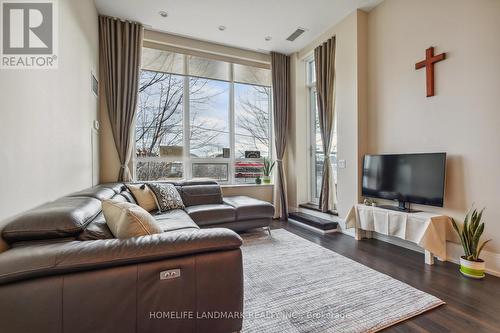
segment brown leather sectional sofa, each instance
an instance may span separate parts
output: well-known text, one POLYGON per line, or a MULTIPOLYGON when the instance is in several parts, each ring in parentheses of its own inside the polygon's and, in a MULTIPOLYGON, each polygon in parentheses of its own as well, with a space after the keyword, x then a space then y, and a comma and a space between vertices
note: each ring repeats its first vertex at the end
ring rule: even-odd
POLYGON ((119 240, 115 239, 107 227, 101 209, 101 201, 110 198, 136 202, 123 184, 103 184, 67 196, 45 204, 12 218, 3 229, 2 236, 10 245, 10 249, 0 254, 0 332, 40 333, 75 332, 234 332, 242 329, 243 287, 241 239, 233 230, 239 231, 251 228, 269 226, 275 209, 268 203, 242 196, 223 198, 218 183, 189 181, 174 183, 186 206, 185 210, 175 210, 155 216, 165 233, 119 240))

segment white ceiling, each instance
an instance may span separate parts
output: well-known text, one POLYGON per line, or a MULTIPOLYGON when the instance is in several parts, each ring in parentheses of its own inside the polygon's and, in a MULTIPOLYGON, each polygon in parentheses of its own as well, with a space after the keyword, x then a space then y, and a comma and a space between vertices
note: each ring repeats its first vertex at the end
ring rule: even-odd
POLYGON ((138 21, 144 24, 146 28, 241 48, 263 52, 275 51, 288 54, 300 50, 329 28, 339 22, 356 9, 370 10, 383 0, 95 0, 99 13, 120 18, 138 21), (305 28, 306 32, 292 42, 285 40, 289 35, 299 27, 305 28), (159 11, 165 11, 169 14, 167 18, 163 18, 159 15, 159 11), (219 31, 219 25, 227 26, 225 31, 219 31), (265 41, 265 36, 272 36, 272 41, 265 41))

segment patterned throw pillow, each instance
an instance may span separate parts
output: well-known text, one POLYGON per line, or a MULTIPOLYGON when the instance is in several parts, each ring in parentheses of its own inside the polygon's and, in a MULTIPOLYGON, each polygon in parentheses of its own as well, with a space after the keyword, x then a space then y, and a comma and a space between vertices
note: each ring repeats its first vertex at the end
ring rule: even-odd
POLYGON ((167 183, 148 183, 148 185, 151 189, 156 197, 158 205, 159 210, 162 212, 174 209, 179 209, 177 208, 184 209, 184 204, 180 195, 174 185, 167 183))

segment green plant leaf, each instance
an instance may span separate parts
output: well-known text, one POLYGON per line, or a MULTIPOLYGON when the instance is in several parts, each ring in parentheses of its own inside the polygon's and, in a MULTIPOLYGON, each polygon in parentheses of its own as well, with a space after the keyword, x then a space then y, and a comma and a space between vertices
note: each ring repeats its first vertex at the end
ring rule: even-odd
POLYGON ((460 237, 461 236, 461 232, 455 220, 452 217, 451 222, 452 220, 452 225, 454 229, 457 233, 460 237))
POLYGON ((491 241, 491 239, 484 241, 479 248, 477 252, 476 260, 477 259, 478 259, 484 247, 487 243, 491 241))
POLYGON ((468 214, 465 219, 462 231, 462 240, 465 251, 465 254, 467 257, 471 255, 470 246, 470 237, 469 232, 470 234, 469 227, 469 214, 468 214))
POLYGON ((475 232, 472 239, 473 253, 476 254, 476 250, 478 246, 480 238, 484 230, 484 223, 481 223, 475 231, 475 232))
POLYGON ((452 224, 458 235, 460 239, 460 241, 464 251, 464 255, 467 256, 468 256, 469 251, 468 250, 467 243, 464 237, 463 232, 464 234, 464 229, 460 230, 459 226, 458 225, 455 221, 456 220, 452 219, 452 224))
POLYGON ((484 246, 489 240, 478 246, 485 227, 481 221, 485 207, 479 211, 473 207, 467 212, 461 229, 459 225, 453 218, 452 221, 452 226, 459 236, 464 250, 464 257, 470 260, 477 260, 484 246))

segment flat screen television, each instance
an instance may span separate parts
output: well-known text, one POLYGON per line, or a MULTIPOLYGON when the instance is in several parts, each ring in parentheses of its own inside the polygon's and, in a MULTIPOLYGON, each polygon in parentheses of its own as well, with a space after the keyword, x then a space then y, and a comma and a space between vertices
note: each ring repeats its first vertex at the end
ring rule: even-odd
POLYGON ((411 203, 442 207, 444 202, 445 173, 446 163, 446 153, 420 153, 418 154, 398 154, 376 155, 365 155, 363 160, 362 183, 362 195, 366 197, 372 197, 398 201, 398 207, 390 206, 384 206, 384 208, 391 208, 408 211, 408 204, 411 203))

